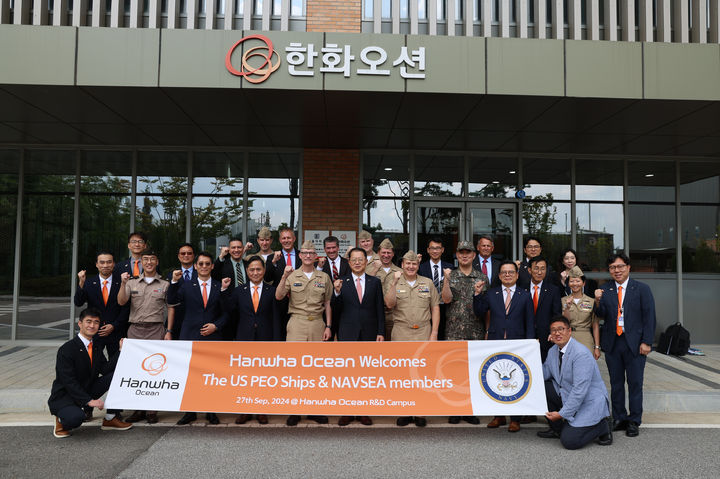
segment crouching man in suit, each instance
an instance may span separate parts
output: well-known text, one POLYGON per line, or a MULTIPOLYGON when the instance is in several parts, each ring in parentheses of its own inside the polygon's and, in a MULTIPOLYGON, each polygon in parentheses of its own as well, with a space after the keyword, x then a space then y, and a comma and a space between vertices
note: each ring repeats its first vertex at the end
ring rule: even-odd
POLYGON ((543 368, 548 409, 546 416, 551 428, 537 433, 541 438, 559 438, 566 449, 579 449, 595 439, 601 445, 611 445, 613 441, 609 413, 609 400, 607 391, 592 353, 584 345, 572 339, 572 331, 568 320, 562 316, 555 316, 550 325, 550 340, 555 345, 549 349, 543 368))
MULTIPOLYGON (((58 438, 70 437, 70 430, 79 427, 85 418, 84 407, 104 408, 104 401, 100 398, 109 388, 117 361, 120 352, 113 354, 109 361, 103 355, 101 346, 93 349, 93 338, 100 328, 101 321, 100 312, 94 308, 87 308, 81 312, 78 321, 79 333, 76 337, 62 345, 58 351, 56 363, 56 377, 53 382, 48 405, 51 413, 56 417, 53 435, 58 438)), ((122 421, 114 414, 105 414, 101 430, 127 430, 133 425, 122 421)), ((123 346, 121 341, 119 347, 123 346)))

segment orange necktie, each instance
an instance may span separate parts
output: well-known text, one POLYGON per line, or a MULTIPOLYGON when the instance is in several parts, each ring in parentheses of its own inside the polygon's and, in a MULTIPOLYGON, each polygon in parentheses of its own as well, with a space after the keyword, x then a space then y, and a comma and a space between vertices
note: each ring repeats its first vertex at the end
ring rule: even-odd
POLYGON ((623 333, 623 327, 620 323, 620 318, 622 314, 622 286, 618 286, 618 308, 616 324, 616 332, 618 336, 622 335, 623 333))
POLYGON ((133 276, 139 277, 138 276, 140 275, 139 268, 139 262, 140 261, 136 260, 134 262, 133 272, 133 276))
POLYGON ((202 293, 203 302, 205 307, 207 306, 208 297, 207 292, 207 287, 206 289, 207 283, 208 282, 203 282, 202 285, 203 288, 202 293))
POLYGON ((92 355, 93 345, 92 341, 88 343, 87 349, 90 360, 91 365, 92 367, 92 355))
POLYGON ((102 294, 103 300, 105 305, 107 305, 108 297, 109 295, 107 285, 108 281, 104 279, 103 283, 102 294))
POLYGON ((259 303, 259 299, 258 286, 253 286, 254 289, 252 297, 252 300, 254 311, 257 312, 259 303))
POLYGON ((538 304, 538 286, 535 285, 534 288, 533 300, 534 310, 535 314, 537 312, 538 304))

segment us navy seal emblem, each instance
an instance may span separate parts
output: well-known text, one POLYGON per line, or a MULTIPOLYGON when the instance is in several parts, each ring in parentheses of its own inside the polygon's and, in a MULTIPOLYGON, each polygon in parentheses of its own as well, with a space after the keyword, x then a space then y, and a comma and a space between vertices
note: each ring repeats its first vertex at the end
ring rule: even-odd
POLYGON ((528 366, 523 359, 516 355, 508 352, 500 352, 488 357, 483 363, 479 372, 479 381, 484 392, 494 401, 506 404, 516 403, 525 397, 529 391, 532 380, 532 376, 528 366))

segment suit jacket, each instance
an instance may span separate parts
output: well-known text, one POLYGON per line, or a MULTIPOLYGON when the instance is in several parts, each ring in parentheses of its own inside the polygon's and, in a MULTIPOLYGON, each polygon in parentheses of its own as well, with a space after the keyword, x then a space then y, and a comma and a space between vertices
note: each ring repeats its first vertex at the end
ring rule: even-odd
MULTIPOLYGON (((223 278, 228 277, 232 279, 232 280, 228 289, 235 289, 235 270, 231 258, 228 254, 223 260, 217 259, 215 260, 213 269, 211 273, 211 278, 220 282, 221 282, 223 278)), ((245 273, 245 281, 248 282, 247 272, 246 268, 248 263, 242 258, 240 262, 245 273)))
POLYGON ((505 310, 502 287, 491 288, 486 293, 474 296, 473 303, 475 315, 482 318, 489 309, 490 319, 488 330, 488 339, 533 339, 535 334, 534 325, 533 304, 529 292, 517 286, 511 300, 507 314, 505 310))
MULTIPOLYGON (((351 274, 351 270, 347 259, 339 256, 340 260, 340 265, 338 275, 338 279, 351 274)), ((322 271, 326 273, 331 279, 333 279, 331 266, 329 260, 326 260, 323 266, 322 271)))
MULTIPOLYGON (((265 281, 270 283, 277 288, 283 275, 286 264, 286 254, 283 249, 280 251, 283 253, 275 265, 272 264, 272 257, 268 257, 266 265, 265 281)), ((298 269, 302 267, 302 262, 300 258, 299 251, 295 248, 295 262, 294 269, 298 269)))
POLYGON ((335 296, 334 289, 331 301, 331 307, 334 314, 336 307, 339 313, 338 340, 343 341, 375 341, 378 335, 385 336, 385 323, 384 304, 381 280, 365 273, 365 287, 362 302, 359 301, 353 275, 349 275, 342 278, 342 286, 339 296, 335 296))
MULTIPOLYGON (((173 306, 174 314, 174 319, 173 328, 171 332, 173 337, 178 340, 185 313, 185 305, 182 303, 173 306)), ((172 274, 173 270, 170 270, 167 274, 166 279, 168 283, 172 283, 172 274)), ((191 280, 197 280, 197 270, 193 267, 191 276, 191 280)), ((184 282, 184 278, 182 276, 178 283, 184 282)), ((177 269, 182 269, 180 268, 174 268, 177 269)))
MULTIPOLYGON (((654 297, 648 285, 630 278, 624 292, 623 307, 625 334, 631 353, 636 357, 639 353, 639 344, 644 343, 652 346, 654 340, 656 320, 654 297)), ((604 323, 600 332, 600 343, 603 351, 612 351, 615 341, 618 337, 616 333, 618 300, 615 280, 610 280, 601 287, 603 294, 599 304, 596 308, 596 315, 600 318, 604 318, 604 323)))
POLYGON ((74 298, 74 302, 75 306, 80 307, 87 303, 89 307, 97 308, 101 314, 101 325, 110 324, 114 327, 112 334, 102 337, 96 334, 93 339, 98 340, 98 344, 102 344, 119 341, 123 336, 126 329, 129 316, 130 307, 129 302, 122 306, 117 303, 117 298, 118 292, 121 286, 120 274, 113 273, 110 280, 110 286, 107 305, 105 305, 102 296, 102 284, 99 274, 87 279, 82 288, 77 288, 74 298))
MULTIPOLYGON (((430 261, 425 261, 419 265, 417 274, 428 278, 432 280, 433 278, 433 273, 430 261)), ((445 269, 455 269, 454 264, 441 260, 441 265, 440 269, 444 270, 445 269)), ((440 271, 441 276, 444 274, 440 271)), ((442 281, 441 286, 442 288, 442 281)))
POLYGON ((275 287, 268 283, 264 283, 261 290, 257 313, 254 309, 252 302, 252 289, 249 283, 233 290, 229 288, 221 293, 223 309, 227 314, 231 324, 236 324, 234 339, 238 341, 278 341, 283 340, 281 326, 281 310, 278 303, 275 299, 275 287))
MULTIPOLYGON (((124 272, 128 272, 132 277, 133 273, 133 269, 130 257, 122 262, 116 264, 113 273, 120 275, 124 272)), ((142 265, 140 262, 139 267, 140 273, 144 272, 143 271, 142 265)))
POLYGON ((89 393, 92 382, 101 375, 105 375, 113 372, 119 355, 115 354, 107 361, 101 347, 93 347, 92 365, 86 348, 79 337, 75 336, 60 347, 57 354, 56 365, 56 377, 52 384, 51 393, 48 404, 51 413, 55 415, 63 407, 75 405, 81 408, 93 399, 89 393))
POLYGON ((167 296, 167 304, 182 303, 185 307, 185 315, 178 339, 183 340, 222 340, 221 333, 227 321, 227 316, 222 308, 220 296, 221 282, 210 278, 210 290, 206 307, 203 303, 199 279, 186 282, 171 283, 168 289, 167 296), (205 336, 200 335, 201 326, 208 323, 214 323, 218 330, 211 335, 205 336))
MULTIPOLYGON (((550 323, 553 317, 562 314, 561 296, 560 290, 546 278, 543 282, 539 290, 538 305, 537 311, 534 312, 535 338, 540 339, 541 350, 543 359, 552 345, 548 340, 550 323)), ((529 289, 530 298, 532 303, 534 285, 531 283, 529 289)))
POLYGON ((563 404, 559 414, 573 427, 593 426, 609 415, 609 403, 607 390, 600 374, 597 363, 588 349, 577 341, 571 338, 567 345, 562 361, 562 368, 559 367, 559 349, 556 344, 549 350, 547 358, 543 365, 543 372, 545 380, 551 380, 563 404))
MULTIPOLYGON (((491 270, 490 283, 488 286, 489 288, 496 287, 501 285, 499 274, 500 265, 503 260, 492 255, 491 260, 491 270)), ((479 271, 482 271, 482 266, 480 262, 481 257, 478 253, 472 263, 473 267, 479 271)))

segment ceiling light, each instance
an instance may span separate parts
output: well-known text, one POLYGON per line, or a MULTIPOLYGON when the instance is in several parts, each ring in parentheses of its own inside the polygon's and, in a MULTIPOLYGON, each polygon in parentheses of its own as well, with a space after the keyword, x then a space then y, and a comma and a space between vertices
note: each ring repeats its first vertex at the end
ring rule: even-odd
POLYGON ((515 174, 516 172, 515 170, 511 170, 510 169, 509 174, 515 174))
POLYGON ((655 177, 654 176, 654 174, 650 173, 643 175, 647 178, 655 177))
POLYGON ((385 166, 384 171, 392 171, 392 168, 390 167, 386 167, 385 166))
POLYGON ((501 182, 497 181, 492 181, 493 184, 498 184, 501 182))

